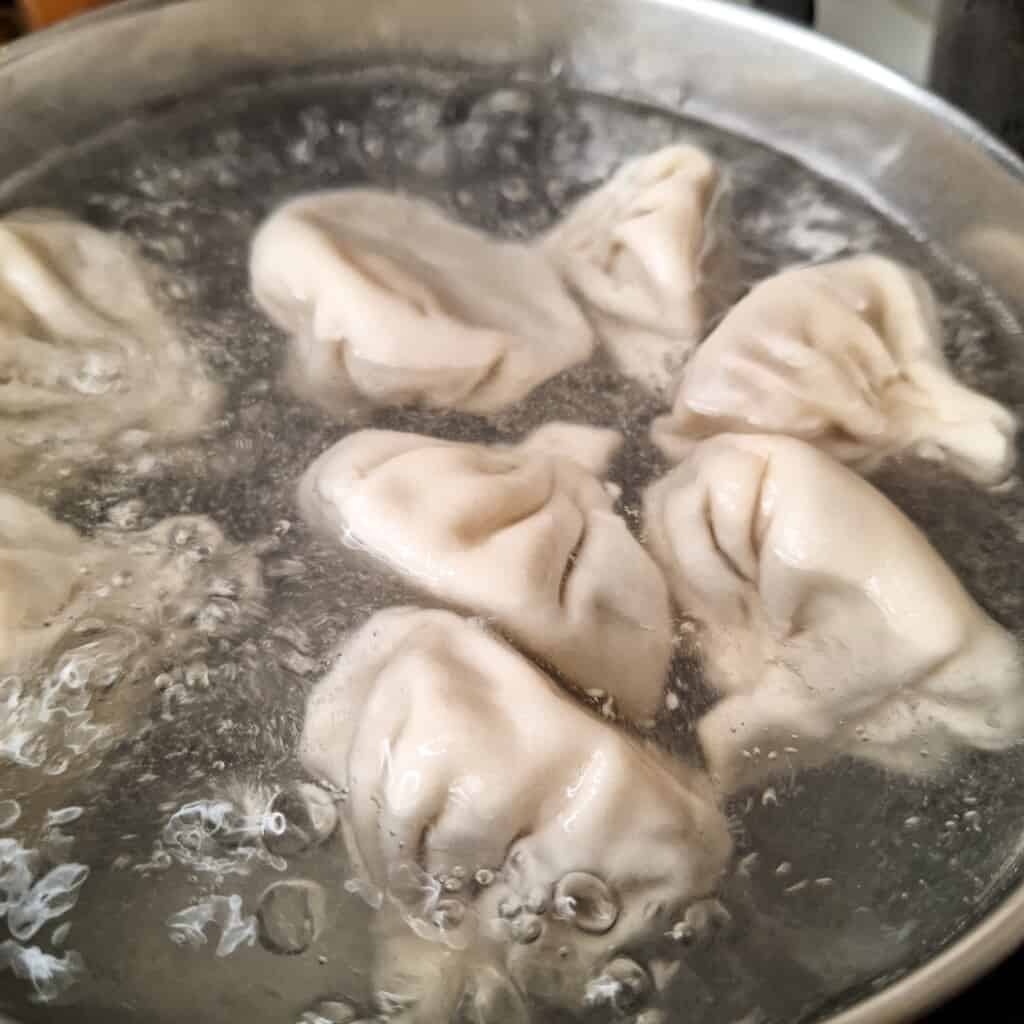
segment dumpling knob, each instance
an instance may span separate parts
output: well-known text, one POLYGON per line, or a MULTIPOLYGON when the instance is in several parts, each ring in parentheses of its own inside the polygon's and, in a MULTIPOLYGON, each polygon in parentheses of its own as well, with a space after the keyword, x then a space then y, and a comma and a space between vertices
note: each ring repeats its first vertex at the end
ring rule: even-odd
POLYGON ((604 934, 614 926, 619 915, 619 903, 601 878, 586 872, 568 872, 558 883, 555 890, 555 914, 571 921, 581 930, 590 934, 604 934))

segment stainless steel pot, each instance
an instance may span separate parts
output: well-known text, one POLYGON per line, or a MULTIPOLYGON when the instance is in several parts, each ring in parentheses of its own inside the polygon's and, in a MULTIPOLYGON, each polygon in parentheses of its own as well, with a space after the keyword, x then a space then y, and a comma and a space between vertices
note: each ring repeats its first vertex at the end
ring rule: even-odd
MULTIPOLYGON (((126 133, 149 116, 238 81, 257 82, 302 69, 369 62, 459 58, 483 64, 496 76, 521 71, 558 80, 560 87, 629 100, 710 124, 786 154, 859 196, 934 249, 962 277, 1000 302, 1007 332, 1019 334, 1024 312, 1024 164, 974 122, 901 78, 811 33, 742 9, 700 0, 547 0, 541 3, 482 4, 475 0, 377 0, 373 4, 309 0, 284 5, 271 0, 131 1, 25 40, 3 51, 0 61, 0 207, 12 203, 22 184, 43 167, 74 159, 73 147, 113 130, 126 133)), ((1024 938, 1024 888, 1017 887, 991 912, 906 976, 830 1019, 835 1024, 902 1022, 942 1000, 1000 960, 1024 938)), ((1013 858, 992 885, 1010 886, 1023 865, 1013 858)))

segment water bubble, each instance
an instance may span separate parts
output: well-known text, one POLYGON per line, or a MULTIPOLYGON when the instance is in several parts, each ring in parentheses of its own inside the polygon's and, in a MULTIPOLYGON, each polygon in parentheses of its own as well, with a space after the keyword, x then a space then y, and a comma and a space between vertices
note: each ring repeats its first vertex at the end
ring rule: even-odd
POLYGON ((320 1002, 312 1009, 303 1013, 298 1024, 357 1024, 358 1013, 349 1003, 339 1000, 326 1000, 320 1002))
POLYGON ((494 883, 495 877, 494 872, 489 869, 482 869, 475 871, 474 879, 479 886, 483 887, 487 887, 494 883))
POLYGON ((11 799, 0 800, 0 830, 5 830, 10 828, 17 822, 21 815, 21 808, 17 800, 11 799))
POLYGON ((218 957, 228 956, 243 944, 252 946, 256 937, 256 919, 252 916, 242 918, 242 897, 236 893, 229 896, 215 895, 207 900, 172 914, 167 920, 171 941, 178 945, 188 945, 196 950, 207 943, 206 928, 215 922, 222 932, 215 951, 218 957))
POLYGON ((360 879, 350 879, 345 881, 344 886, 345 891, 358 896, 372 909, 379 910, 383 904, 383 893, 373 885, 360 879))
POLYGON ((10 940, 0 941, 0 970, 11 969, 17 978, 29 981, 34 991, 33 1001, 45 1003, 55 1000, 75 984, 84 973, 85 965, 81 954, 76 951, 70 951, 63 957, 59 958, 44 952, 38 946, 26 947, 10 940))
POLYGON ((325 841, 333 834, 337 826, 338 818, 334 802, 329 793, 317 786, 307 783, 299 783, 284 790, 275 797, 270 806, 270 812, 276 823, 283 825, 279 831, 265 830, 264 841, 268 849, 277 854, 288 856, 301 853, 325 841))
POLYGON ((46 827, 71 823, 79 819, 83 813, 83 808, 79 806, 70 806, 64 808, 48 811, 46 817, 46 827))
POLYGON ((70 386, 82 395, 97 396, 105 394, 115 387, 121 376, 121 368, 117 360, 108 353, 92 352, 86 354, 80 366, 69 381, 70 386))
POLYGON ((588 1006, 610 1006, 620 1012, 627 1012, 638 1009, 648 997, 652 988, 651 981, 646 971, 637 962, 625 957, 616 957, 599 976, 588 983, 583 1001, 588 1006))
POLYGON ((441 899, 432 914, 432 924, 441 930, 445 930, 458 927, 463 921, 465 913, 465 905, 458 899, 441 899))
POLYGON ((54 868, 32 886, 31 890, 14 905, 9 907, 7 915, 8 927, 14 938, 22 942, 33 937, 48 920, 61 916, 71 910, 77 902, 79 890, 89 876, 89 870, 86 865, 69 863, 54 868))
POLYGON ((0 705, 4 705, 8 708, 11 709, 17 706, 22 696, 22 683, 20 678, 16 676, 8 676, 0 679, 0 705))
POLYGON ((531 914, 524 914, 516 918, 511 925, 511 939, 518 944, 531 944, 539 938, 543 930, 543 925, 539 918, 531 914))
POLYGON ((549 906, 550 900, 550 892, 544 887, 534 887, 527 895, 525 902, 526 909, 534 914, 540 915, 546 912, 549 906))
POLYGON ((500 193, 504 199, 510 202, 517 203, 525 202, 530 196, 530 190, 527 181, 521 177, 512 177, 504 180, 500 187, 500 193))
POLYGON ((264 947, 273 952, 290 955, 304 952, 318 937, 323 927, 326 909, 326 899, 322 887, 314 882, 302 880, 288 880, 271 885, 263 894, 257 914, 260 942, 264 947))
POLYGON ((501 918, 508 919, 513 919, 519 915, 522 911, 522 904, 518 898, 514 896, 505 896, 499 902, 497 909, 498 914, 501 918))

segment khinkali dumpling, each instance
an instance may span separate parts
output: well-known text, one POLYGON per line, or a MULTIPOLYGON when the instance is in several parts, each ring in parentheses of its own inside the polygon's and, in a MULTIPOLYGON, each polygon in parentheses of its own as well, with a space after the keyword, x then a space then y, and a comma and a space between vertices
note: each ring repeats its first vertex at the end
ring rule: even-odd
POLYGON ((407 973, 416 990, 405 993, 420 1006, 416 1021, 447 1021, 450 980, 479 967, 494 971, 521 992, 569 1007, 581 1006, 587 987, 610 960, 663 935, 689 906, 714 890, 731 851, 728 831, 707 778, 660 751, 649 749, 578 704, 516 651, 481 626, 449 612, 394 607, 375 615, 343 645, 333 667, 309 695, 299 756, 308 773, 348 793, 340 809, 358 871, 388 908, 397 906, 418 937, 439 944, 446 970, 418 973, 408 956, 382 955, 380 970, 407 973), (449 890, 439 880, 462 877, 465 882, 449 890))
POLYGON ((705 318, 704 266, 715 242, 710 220, 719 182, 718 170, 708 155, 691 145, 673 145, 625 164, 608 182, 580 201, 546 236, 542 245, 582 302, 601 340, 621 370, 657 392, 667 391, 700 338, 705 318))
POLYGON ((580 688, 606 690, 626 716, 652 718, 660 705, 672 644, 668 594, 659 570, 614 510, 614 500, 599 478, 619 440, 615 432, 551 423, 515 449, 444 441, 413 434, 368 430, 349 435, 314 462, 301 481, 298 498, 305 517, 323 534, 372 553, 422 590, 456 606, 491 618, 501 629, 580 688))
POLYGON ((78 569, 87 545, 72 528, 56 521, 41 509, 8 492, 0 491, 0 672, 31 663, 54 643, 61 629, 54 620, 79 585, 78 569))
POLYGON ((653 439, 669 457, 679 460, 698 439, 724 432, 781 433, 807 440, 846 463, 867 471, 891 453, 906 451, 945 463, 975 481, 989 485, 1002 483, 1014 469, 1016 420, 1004 407, 956 381, 943 355, 941 329, 931 289, 918 274, 882 257, 866 256, 784 272, 757 285, 704 342, 686 368, 672 413, 655 422, 653 439))
POLYGON ((645 497, 645 520, 650 548, 665 572, 681 611, 697 620, 707 678, 724 697, 700 723, 699 732, 712 765, 728 787, 771 769, 772 764, 749 753, 790 748, 790 760, 807 765, 841 753, 861 757, 902 772, 923 773, 934 769, 959 746, 998 751, 1024 737, 1024 691, 1018 647, 1013 638, 981 610, 921 532, 873 486, 820 451, 798 440, 760 435, 726 435, 697 444, 676 469, 649 489, 645 497))
POLYGON ((126 241, 59 214, 28 211, 0 217, 0 473, 9 479, 24 465, 36 470, 51 461, 94 457, 105 443, 136 447, 149 439, 182 439, 197 435, 218 414, 221 394, 194 353, 187 348, 154 304, 141 261, 126 241))
POLYGON ((496 411, 525 397, 535 386, 591 356, 592 331, 548 260, 533 248, 496 239, 455 222, 424 200, 367 189, 318 193, 286 203, 263 224, 252 243, 250 270, 254 296, 270 318, 292 336, 291 385, 301 395, 335 414, 345 412, 357 394, 379 404, 415 403, 480 413, 496 411))
POLYGON ((253 622, 261 612, 263 592, 261 569, 256 554, 228 540, 214 523, 202 516, 172 517, 143 530, 122 531, 103 526, 89 539, 19 497, 0 490, 0 762, 60 775, 77 759, 107 748, 109 743, 137 727, 139 705, 176 696, 170 690, 160 695, 151 684, 158 674, 167 672, 172 691, 185 694, 184 678, 196 664, 198 676, 205 679, 206 662, 215 659, 219 644, 253 622))

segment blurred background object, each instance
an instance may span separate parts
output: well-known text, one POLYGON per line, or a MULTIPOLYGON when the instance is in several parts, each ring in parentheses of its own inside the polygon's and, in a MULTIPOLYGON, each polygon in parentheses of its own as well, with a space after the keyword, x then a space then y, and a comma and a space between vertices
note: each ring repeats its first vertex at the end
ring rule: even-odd
POLYGON ((0 45, 10 41, 14 38, 18 30, 18 25, 15 8, 12 0, 0 0, 0 45))
POLYGON ((976 118, 1018 152, 1024 154, 1024 4, 1019 0, 945 0, 938 23, 931 72, 931 88, 976 118))
POLYGON ((20 9, 20 22, 25 31, 32 31, 47 27, 74 15, 96 7, 102 6, 110 0, 17 0, 17 5, 20 9))
POLYGON ((942 0, 795 0, 733 0, 814 27, 831 38, 869 56, 921 84, 926 84, 931 53, 942 0))
POLYGON ((800 22, 886 65, 918 83, 928 87, 982 123, 1017 152, 1024 154, 1024 0, 811 0, 733 0, 800 22))

